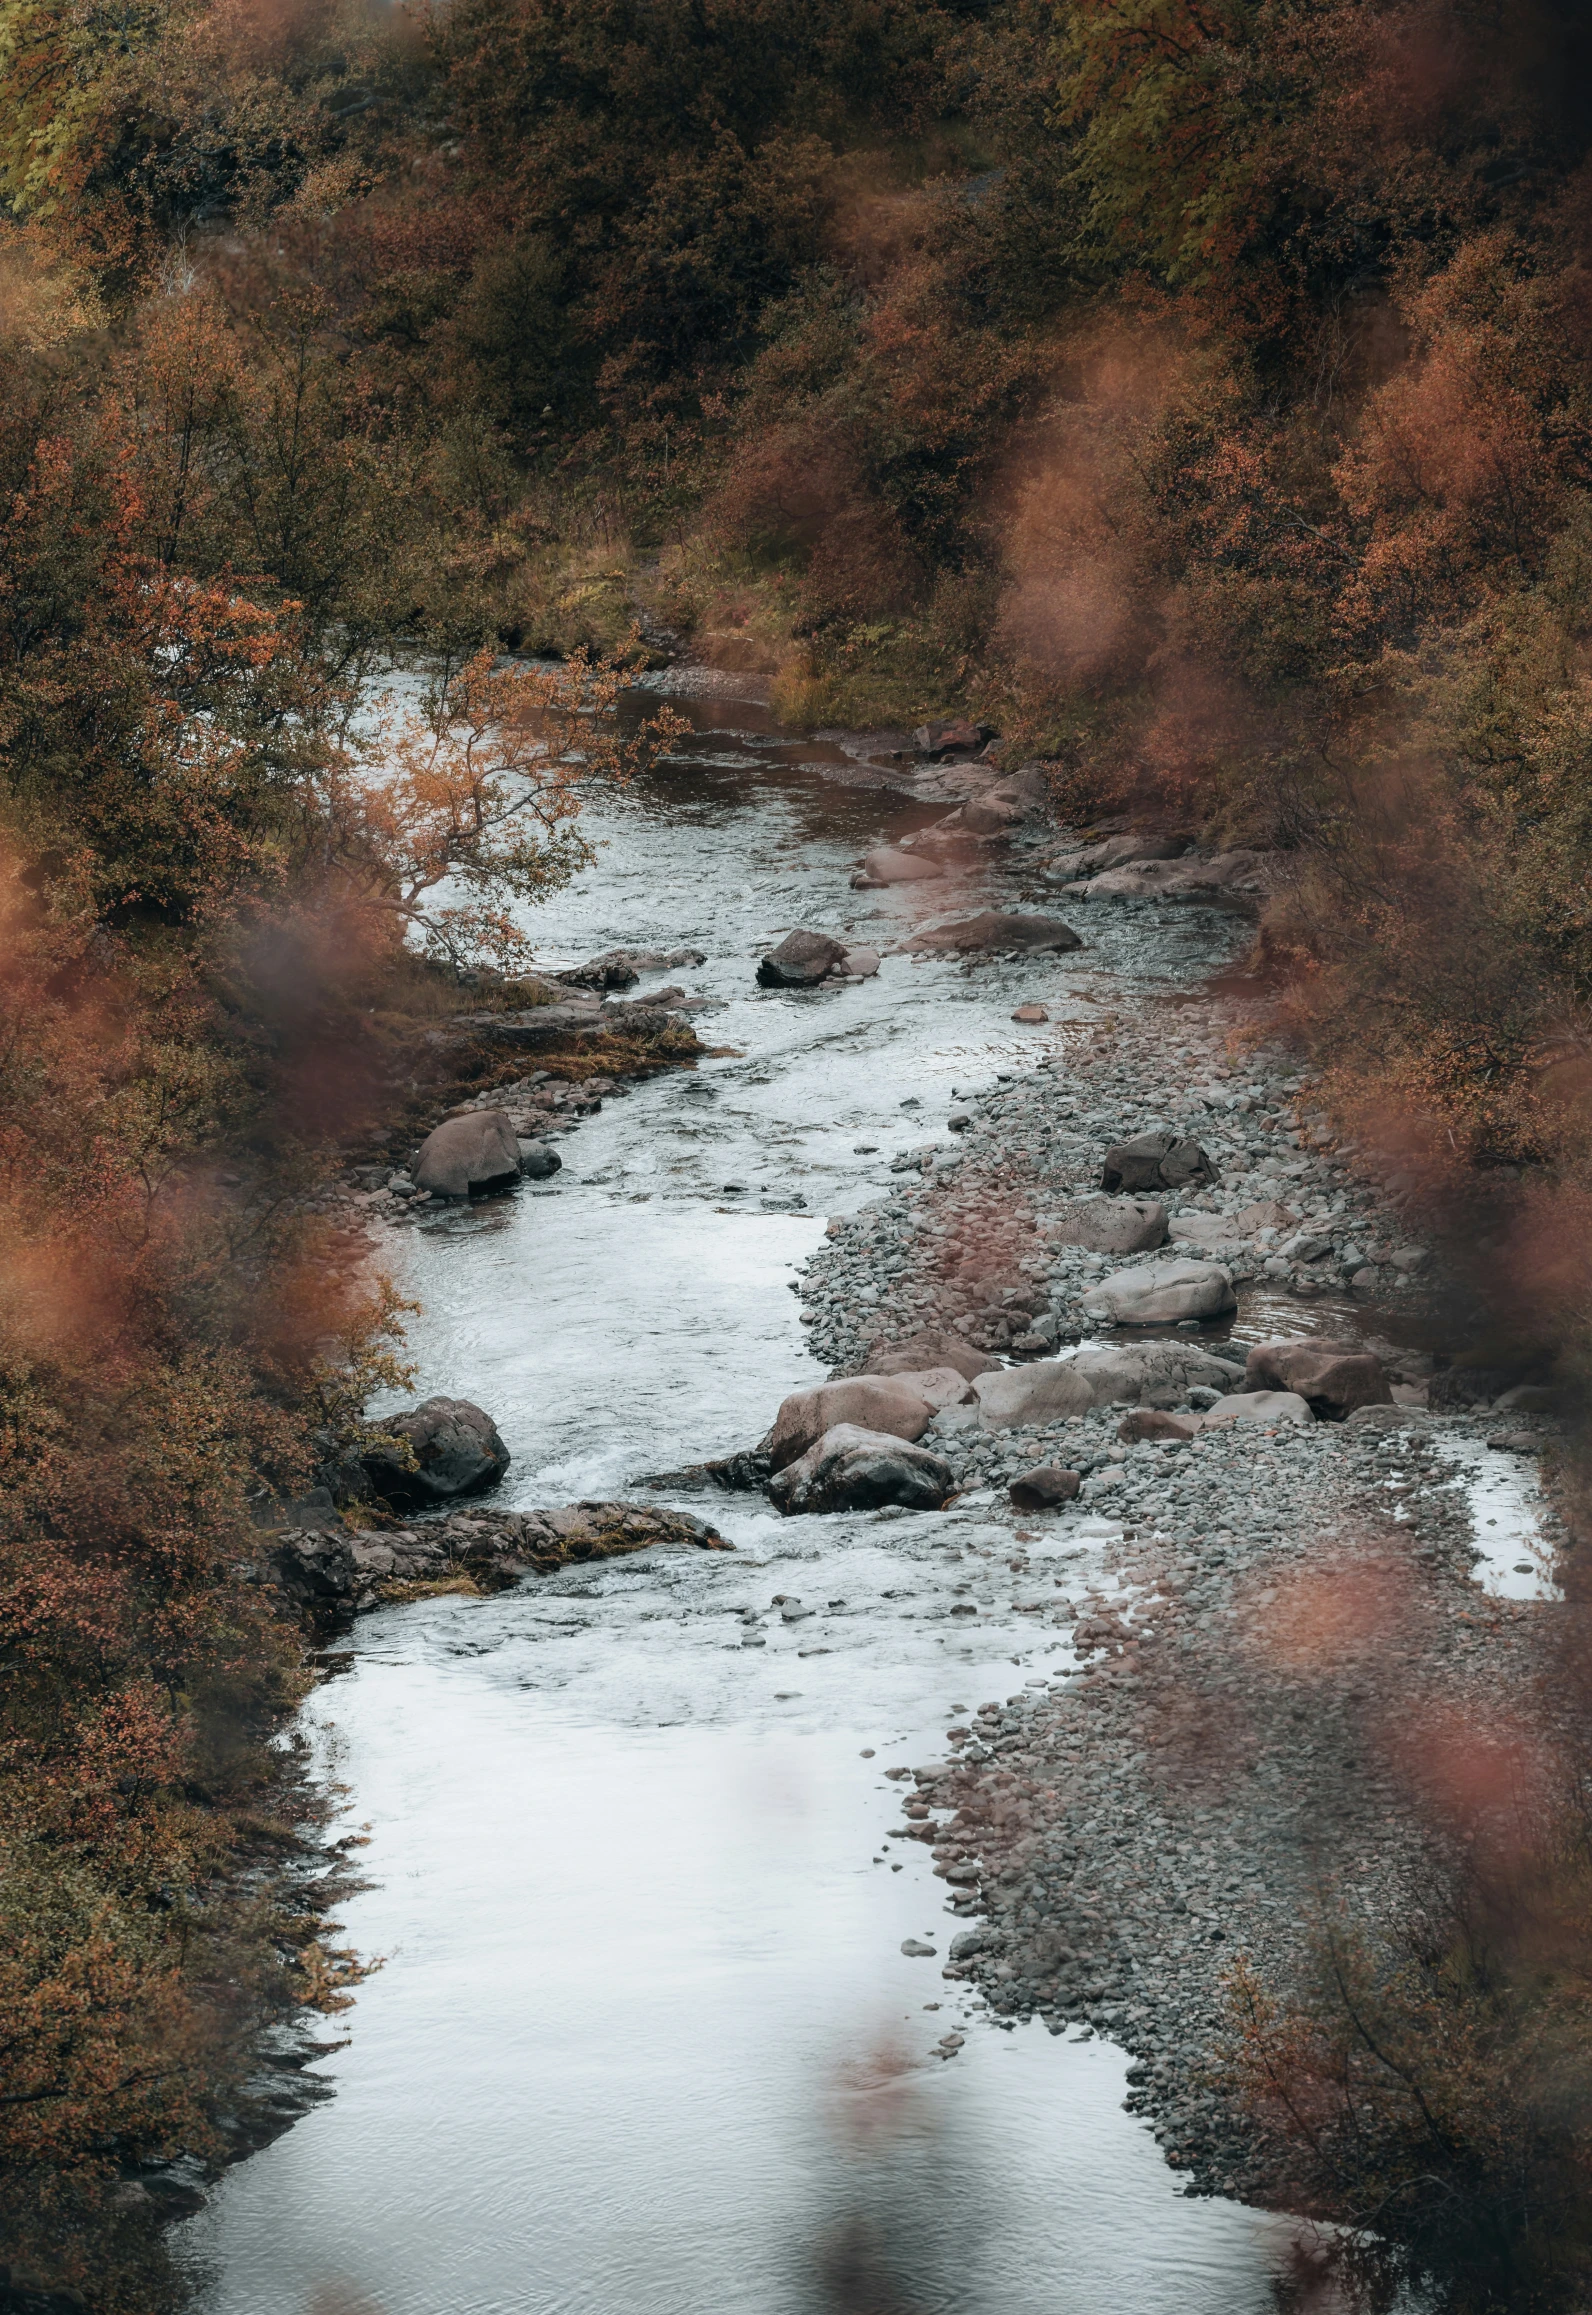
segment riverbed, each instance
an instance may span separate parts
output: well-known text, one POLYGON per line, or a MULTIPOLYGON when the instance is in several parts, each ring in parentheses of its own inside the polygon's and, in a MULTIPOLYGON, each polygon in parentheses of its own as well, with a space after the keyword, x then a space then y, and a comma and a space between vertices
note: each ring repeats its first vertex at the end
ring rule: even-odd
MULTIPOLYGON (((322 2072, 335 2094, 230 2174, 182 2238, 206 2315, 693 2315, 892 2305, 919 2315, 1262 2315, 1288 2230, 1234 2204, 1183 2197, 1144 2125, 1121 2110, 1126 2060, 1108 2041, 998 2026, 939 1974, 956 1924, 883 1771, 938 1757, 948 1719, 1073 1669, 1065 1637, 1020 1615, 1001 1574, 1012 1526, 1004 1504, 965 1502, 948 1513, 779 1521, 758 1498, 678 1499, 722 1526, 734 1555, 655 1552, 476 1599, 386 1609, 362 1621, 305 1716, 369 1843, 369 1886, 344 1912, 352 1942, 383 1960, 322 2072), (984 1570, 976 1616, 948 1617, 952 1585, 984 1570)), ((677 978, 719 1003, 695 1022, 711 1057, 612 1102, 568 1144, 559 1182, 393 1234, 386 1258, 424 1310, 411 1331, 420 1389, 469 1396, 493 1411, 514 1458, 502 1500, 522 1506, 633 1492, 639 1479, 755 1440, 785 1392, 819 1378, 789 1286, 831 1217, 881 1194, 893 1155, 939 1128, 952 1095, 1032 1063, 1056 1024, 1108 1017, 1187 987, 1237 954, 1247 928, 1209 909, 1095 911, 1077 954, 976 966, 888 954, 876 981, 808 994, 756 991, 755 957, 799 923, 888 946, 914 925, 1021 895, 1021 852, 923 887, 854 894, 847 881, 860 852, 944 811, 838 744, 782 738, 752 699, 689 701, 697 735, 596 817, 600 862, 536 921, 544 956, 562 964, 614 945, 699 946, 708 963, 677 978), (1021 1029, 1009 1017, 1020 1000, 1042 1002, 1053 1025, 1021 1029)), ((1084 1569, 1115 1531, 1106 1519, 1071 1522, 1052 1549, 1084 1569)))

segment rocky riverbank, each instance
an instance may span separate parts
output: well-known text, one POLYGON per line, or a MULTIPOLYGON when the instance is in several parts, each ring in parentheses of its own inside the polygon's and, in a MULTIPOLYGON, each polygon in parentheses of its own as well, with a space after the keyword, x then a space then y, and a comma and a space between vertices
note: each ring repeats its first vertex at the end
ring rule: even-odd
MULTIPOLYGON (((945 1969, 998 2015, 1109 2033, 1134 2054, 1133 2093, 1173 2162, 1202 2189, 1268 2196, 1221 2083, 1234 1958, 1281 1982, 1328 1910, 1387 1928, 1415 1903, 1434 1858, 1424 1775, 1438 1722, 1485 1730, 1525 1694, 1553 1613, 1543 1598, 1500 1597, 1474 1580, 1482 1556, 1518 1590, 1541 1591, 1556 1518, 1544 1499, 1526 1558, 1488 1533, 1474 1487, 1481 1462, 1528 1472, 1555 1434, 1543 1393, 1468 1368, 1463 1343, 1435 1339, 1432 1262, 1406 1182, 1369 1152, 1336 1145, 1292 1054, 1264 1040, 1260 1002, 1210 994, 1095 1031, 1057 1028, 1035 1066, 967 1096, 901 1165, 901 1185, 875 1207, 839 1222, 798 1284, 814 1347, 836 1374, 933 1366, 962 1347, 1011 1363, 998 1390, 939 1408, 920 1441, 948 1463, 963 1502, 1009 1508, 1014 1604, 1070 1641, 1077 1670, 1046 1693, 990 1703, 948 1735, 946 1758, 917 1769, 901 1833, 926 1841, 968 1927, 945 1969), (1322 1401, 1210 1427, 1209 1409, 1241 1390, 1248 1351, 1263 1338, 1352 1339, 1380 1374, 1379 1402, 1344 1411, 1322 1401), (1133 1254, 1095 1250, 1098 1187, 1122 1146, 1156 1133, 1187 1178, 1141 1203, 1166 1215, 1133 1254), (1126 1328, 1113 1324, 1123 1273, 1172 1263, 1229 1280, 1217 1317, 1126 1328), (1050 1413, 1021 1379, 1059 1374, 1056 1354, 1096 1376, 1093 1406, 1050 1413), (1021 1481, 1038 1466, 1079 1474, 1077 1498, 1052 1509, 1021 1481)), ((1003 1577, 996 1564, 969 1566, 964 1612, 976 1618, 1003 1577)))

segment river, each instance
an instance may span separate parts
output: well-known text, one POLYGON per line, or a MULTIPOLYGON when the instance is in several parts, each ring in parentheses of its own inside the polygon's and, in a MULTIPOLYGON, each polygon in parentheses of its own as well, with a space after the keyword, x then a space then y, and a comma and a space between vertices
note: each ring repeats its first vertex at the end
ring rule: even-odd
MULTIPOLYGON (((369 1886, 343 1914, 351 1940, 385 1964, 361 1991, 343 2047, 319 2067, 335 2094, 229 2175, 179 2240, 205 2315, 774 2315, 821 2309, 921 2315, 1262 2315, 1288 2231, 1235 2205, 1184 2198, 1145 2126, 1121 2110, 1126 2057, 1102 2040, 994 2027, 939 1975, 954 1923, 922 1845, 902 1838, 889 1766, 938 1758, 952 1716, 1069 1669, 1064 1643, 1012 1612, 1004 1505, 968 1500, 946 1514, 779 1520, 757 1498, 697 1499, 738 1546, 734 1556, 656 1553, 529 1583, 503 1596, 386 1609, 361 1622, 304 1717, 369 1844, 369 1886), (947 1623, 944 1593, 973 1574, 981 1613, 947 1623), (948 2061, 931 2052, 953 2026, 967 2038, 948 2061)), ((716 1056, 616 1100, 568 1142, 557 1186, 438 1218, 393 1241, 396 1274, 425 1307, 411 1334, 421 1388, 473 1397, 492 1411, 514 1455, 504 1499, 525 1506, 605 1493, 759 1436, 784 1392, 818 1378, 788 1286, 832 1215, 879 1195, 892 1153, 940 1128, 951 1093, 1032 1061, 1051 1031, 1013 1028, 1013 1003, 1038 997, 1060 1021, 1158 1001, 1225 961, 1244 929, 1206 910, 1096 910, 1076 955, 978 967, 888 955, 877 981, 811 995, 757 992, 753 961, 772 936, 799 922, 876 939, 1021 889, 990 866, 933 886, 853 894, 846 880, 862 849, 940 814, 826 744, 782 737, 751 699, 683 698, 698 729, 669 762, 595 813, 601 861, 538 916, 541 952, 564 963, 612 945, 700 946, 708 964, 675 977, 725 1003, 696 1024, 716 1056)), ((1080 1522, 1055 1551, 1093 1555, 1110 1528, 1080 1522)))

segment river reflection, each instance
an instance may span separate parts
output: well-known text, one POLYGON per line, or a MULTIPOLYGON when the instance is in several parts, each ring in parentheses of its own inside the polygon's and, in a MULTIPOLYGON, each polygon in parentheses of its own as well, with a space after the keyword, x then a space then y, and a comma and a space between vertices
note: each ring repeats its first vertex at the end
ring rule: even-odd
MULTIPOLYGON (((337 2096, 235 2171, 182 2239, 208 2315, 861 2315, 1248 2315, 1269 2308, 1286 2231, 1235 2206, 1182 2199, 1147 2130, 1121 2111, 1125 2058, 1109 2045, 983 2023, 939 1973, 954 1924, 921 1845, 900 1839, 888 1766, 935 1757, 948 1717, 1071 1662, 1000 1590, 976 1620, 946 1617, 951 1581, 1010 1535, 999 1508, 782 1522, 756 1500, 714 1506, 735 1555, 650 1554, 478 1602, 445 1600, 370 1617, 305 1716, 371 1833, 370 1888, 345 1909, 350 1937, 387 1964, 359 1995, 348 2047, 325 2065, 337 2096), (967 2038, 948 2061, 932 2053, 952 2027, 967 2038)), ((513 1451, 510 1502, 567 1501, 755 1438, 783 1392, 814 1376, 788 1283, 830 1214, 877 1194, 893 1150, 939 1126, 946 1098, 1034 1049, 1009 1020, 1017 997, 1037 996, 1062 1020, 1184 981, 1234 953, 1244 929, 1209 912, 1100 911, 1077 955, 979 968, 893 957, 866 987, 800 997, 755 992, 751 960, 768 935, 800 921, 886 942, 914 920, 1017 891, 969 876, 913 893, 852 894, 846 876, 863 846, 934 815, 889 787, 858 785, 841 748, 779 740, 755 706, 722 700, 694 711, 710 731, 600 815, 605 854, 537 927, 547 950, 569 958, 615 944, 700 945, 709 964, 681 977, 724 1003, 698 1025, 718 1056, 614 1104, 569 1144, 558 1191, 457 1215, 395 1242, 401 1282, 426 1305, 413 1337, 422 1381, 489 1405, 513 1451)), ((1077 1524, 1056 1553, 1098 1552, 1107 1528, 1077 1524)))

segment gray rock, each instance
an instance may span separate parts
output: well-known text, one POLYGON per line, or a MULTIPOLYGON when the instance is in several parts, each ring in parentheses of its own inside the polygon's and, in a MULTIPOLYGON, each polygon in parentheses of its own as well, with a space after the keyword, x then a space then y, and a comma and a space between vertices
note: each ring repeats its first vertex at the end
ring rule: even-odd
POLYGON ((520 1139, 518 1145, 521 1175, 526 1178, 545 1179, 561 1170, 563 1160, 545 1141, 537 1139, 520 1139))
POLYGON ((1170 1260, 1118 1272, 1088 1290, 1081 1298, 1082 1308, 1092 1316, 1116 1324, 1153 1324, 1220 1315, 1237 1307, 1231 1273, 1221 1264, 1170 1260))
POLYGON ((1553 1412, 1559 1404, 1561 1394, 1550 1386, 1523 1382, 1503 1392, 1494 1402, 1493 1412, 1539 1413, 1553 1412))
POLYGON ((1052 856, 1044 865, 1048 878, 1067 882, 1089 878, 1129 862, 1169 860, 1185 853, 1190 839, 1184 834, 1139 830, 1112 837, 1097 844, 1052 856))
POLYGON ((1052 917, 991 911, 926 930, 903 945, 912 950, 948 950, 960 953, 1071 951, 1082 946, 1081 938, 1069 926, 1052 917))
POLYGON ((471 1402, 436 1396, 409 1411, 383 1421, 379 1429, 409 1443, 417 1467, 406 1470, 400 1453, 391 1446, 374 1442, 362 1455, 363 1468, 375 1492, 393 1508, 408 1508, 476 1493, 497 1484, 508 1468, 510 1456, 490 1416, 471 1402))
POLYGON ((935 761, 954 753, 976 751, 995 735, 991 726, 973 723, 964 718, 928 722, 914 731, 913 744, 917 751, 935 761))
POLYGON ((995 793, 984 796, 970 799, 954 817, 960 828, 975 836, 1002 835, 1024 817, 1021 804, 995 793))
POLYGON ((275 1586, 301 1610, 313 1613, 335 1609, 349 1601, 355 1591, 356 1563, 351 1541, 346 1533, 289 1529, 275 1536, 265 1561, 275 1586))
POLYGON ((421 1147, 413 1176, 417 1187, 431 1194, 459 1198, 518 1180, 521 1170, 519 1145, 508 1115, 499 1109, 480 1109, 445 1120, 429 1134, 421 1147))
POLYGON ((1215 1185, 1219 1178, 1215 1167, 1197 1141, 1168 1131, 1157 1131, 1141 1135, 1106 1151, 1100 1188, 1109 1194, 1119 1191, 1141 1192, 1215 1185))
POLYGON ((1232 1216, 1224 1218, 1236 1236, 1252 1236, 1265 1229, 1289 1230, 1298 1222, 1298 1216, 1293 1210, 1275 1200, 1262 1200, 1254 1203, 1232 1216))
POLYGON ((841 961, 840 971, 853 978, 870 978, 878 974, 881 960, 879 952, 871 947, 862 946, 847 951, 841 961))
POLYGON ((758 984, 767 987, 806 987, 815 985, 843 961, 846 951, 842 943, 820 933, 798 929, 790 933, 760 961, 757 973, 758 984))
POLYGON ((1243 1386, 1244 1368, 1187 1342, 1150 1342, 1142 1344, 1086 1344, 1075 1353, 1071 1362, 1075 1372, 1088 1382, 1093 1406, 1144 1400, 1150 1394, 1164 1389, 1182 1395, 1197 1387, 1220 1396, 1243 1386))
POLYGON ((981 1374, 973 1382, 983 1428, 994 1429, 1034 1425, 1087 1412, 1095 1404, 1089 1381, 1077 1371, 1072 1360, 1041 1361, 981 1374))
POLYGON ((939 862, 920 854, 903 852, 891 847, 880 847, 868 853, 850 882, 853 888, 864 889, 937 879, 945 872, 939 862))
POLYGON ((1010 1502, 1019 1510, 1032 1511, 1055 1507, 1072 1500, 1080 1493, 1081 1477, 1078 1472, 1055 1465, 1042 1465, 1030 1469, 1011 1481, 1008 1490, 1010 1502))
POLYGON ((938 1412, 967 1405, 974 1401, 974 1393, 968 1379, 956 1369, 944 1365, 926 1369, 904 1371, 893 1377, 931 1408, 938 1412))
POLYGON ((1229 1395, 1218 1399, 1200 1418, 1205 1428, 1219 1428, 1242 1420, 1275 1425, 1283 1422, 1299 1425, 1312 1423, 1314 1418, 1310 1405, 1299 1393, 1279 1390, 1261 1390, 1229 1395))
POLYGON ((771 1500, 786 1514, 865 1510, 892 1504, 914 1509, 939 1509, 956 1484, 949 1464, 932 1452, 889 1435, 842 1423, 825 1434, 805 1454, 774 1477, 769 1490, 771 1500))
POLYGON ((1141 859, 1094 876, 1084 888, 1088 899, 1199 900, 1225 894, 1260 895, 1270 891, 1275 871, 1275 857, 1241 849, 1203 859, 1141 859))
POLYGON ((1168 1233, 1167 1213, 1159 1202, 1095 1195, 1070 1201, 1047 1231, 1047 1238, 1054 1244, 1080 1247, 1105 1254, 1124 1255, 1153 1249, 1165 1243, 1168 1233))
POLYGON ((836 1425, 850 1425, 914 1442, 928 1427, 935 1410, 901 1377, 864 1376, 837 1381, 791 1394, 781 1403, 767 1445, 773 1469, 779 1472, 803 1454, 836 1425))
POLYGON ((643 971, 676 969, 706 963, 705 953, 688 946, 671 950, 635 950, 619 948, 605 952, 582 965, 556 974, 555 978, 563 984, 597 990, 631 987, 643 971))
POLYGON ((1379 1357, 1354 1345, 1307 1337, 1269 1341, 1251 1347, 1246 1360, 1246 1389, 1298 1393, 1317 1411, 1339 1416, 1357 1407, 1392 1403, 1390 1381, 1379 1357))
POLYGON ((937 1950, 933 1945, 911 1937, 901 1942, 900 1950, 903 1955, 910 1958, 936 1958, 937 1950))
MULTIPOLYGON (((1118 1428, 1118 1439, 1126 1443, 1154 1440, 1187 1441, 1197 1435, 1202 1426, 1200 1414, 1184 1415, 1157 1409, 1139 1409, 1125 1417, 1118 1428)), ((1225 1403, 1222 1395, 1211 1392, 1202 1394, 1214 1405, 1225 1403)))
POLYGON ((897 1342, 876 1348, 867 1361, 867 1373, 887 1375, 949 1366, 970 1380, 981 1374, 998 1369, 1000 1361, 978 1350, 955 1332, 939 1329, 925 1329, 897 1342))
POLYGON ((1316 1261, 1330 1254, 1334 1248, 1331 1236, 1304 1231, 1296 1233, 1280 1245, 1277 1250, 1278 1257, 1285 1261, 1307 1263, 1316 1261))

